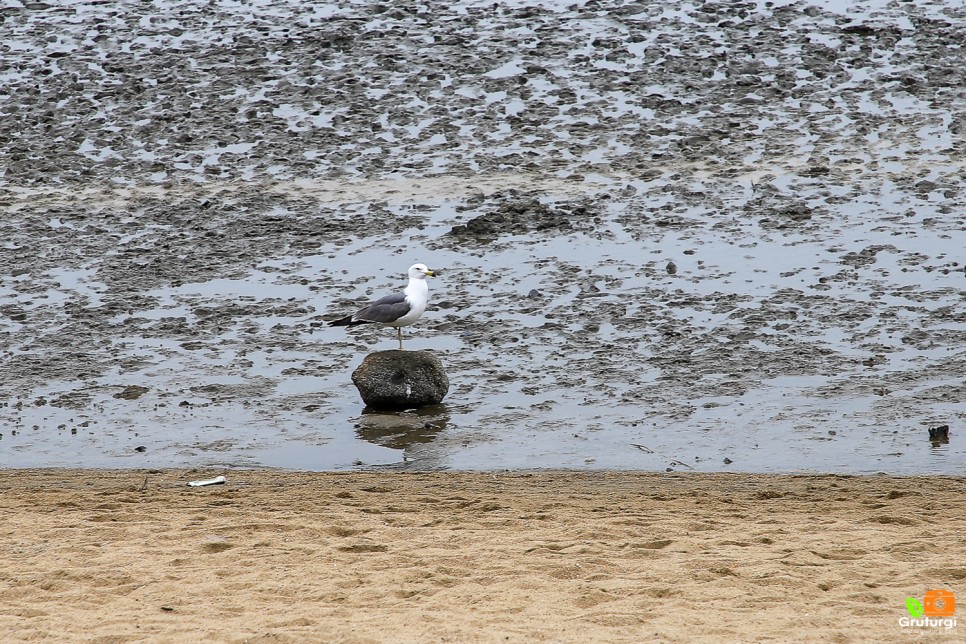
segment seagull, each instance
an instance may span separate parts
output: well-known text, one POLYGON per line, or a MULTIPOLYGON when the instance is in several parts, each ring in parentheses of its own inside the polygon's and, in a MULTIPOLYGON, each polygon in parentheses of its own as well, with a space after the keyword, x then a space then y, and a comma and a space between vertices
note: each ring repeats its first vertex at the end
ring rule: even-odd
POLYGON ((403 292, 385 296, 379 299, 349 316, 329 322, 329 326, 351 326, 368 323, 378 323, 385 326, 396 327, 399 341, 399 350, 404 350, 401 327, 411 325, 419 319, 427 307, 428 299, 428 286, 425 280, 426 276, 435 277, 436 273, 424 264, 416 263, 408 269, 409 283, 403 292))

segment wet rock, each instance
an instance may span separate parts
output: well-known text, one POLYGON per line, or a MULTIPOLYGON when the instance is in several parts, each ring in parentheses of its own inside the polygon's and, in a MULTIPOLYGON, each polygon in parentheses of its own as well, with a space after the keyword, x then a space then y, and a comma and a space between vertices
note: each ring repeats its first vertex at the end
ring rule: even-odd
POLYGON ((894 246, 878 245, 873 245, 856 252, 850 252, 842 256, 841 262, 855 268, 858 268, 876 263, 878 253, 885 250, 893 252, 897 251, 894 246))
POLYGON ((767 215, 759 221, 759 225, 764 229, 782 229, 795 227, 812 219, 814 211, 814 209, 802 203, 795 203, 775 207, 767 209, 763 213, 767 215))
POLYGON ((352 380, 364 402, 371 407, 379 409, 401 409, 414 408, 440 403, 448 392, 449 380, 441 362, 433 353, 426 351, 407 351, 391 350, 369 354, 352 374, 352 380))
POLYGON ((16 306, 7 305, 7 306, 0 307, 0 314, 3 314, 11 320, 17 322, 23 322, 27 320, 27 315, 23 308, 16 306))
POLYGON ((494 239, 504 235, 515 235, 546 231, 555 232, 566 232, 587 228, 596 213, 588 203, 569 203, 545 204, 535 198, 523 198, 508 201, 500 204, 493 210, 470 220, 464 225, 454 226, 449 233, 450 236, 461 238, 494 239))
POLYGON ((148 391, 147 387, 136 385, 129 385, 124 388, 124 390, 113 395, 114 399, 135 400, 139 398, 148 391))
POLYGON ((935 446, 949 443, 949 424, 945 424, 932 428, 928 428, 929 438, 930 442, 935 446))

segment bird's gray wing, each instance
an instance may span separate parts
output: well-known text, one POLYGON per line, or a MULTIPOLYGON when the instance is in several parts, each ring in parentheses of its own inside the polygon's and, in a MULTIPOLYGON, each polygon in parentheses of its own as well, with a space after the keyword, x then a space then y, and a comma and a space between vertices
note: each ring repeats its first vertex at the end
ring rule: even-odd
POLYGON ((360 321, 373 322, 387 324, 391 323, 407 314, 410 310, 410 305, 406 300, 406 295, 402 293, 398 293, 383 297, 362 309, 352 316, 353 321, 360 321))

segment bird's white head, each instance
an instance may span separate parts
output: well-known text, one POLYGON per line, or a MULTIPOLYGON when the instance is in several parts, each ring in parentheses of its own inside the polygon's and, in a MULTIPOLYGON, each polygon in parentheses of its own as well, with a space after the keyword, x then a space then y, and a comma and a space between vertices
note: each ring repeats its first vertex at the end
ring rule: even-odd
POLYGON ((408 274, 411 279, 425 279, 426 276, 432 277, 436 276, 435 272, 427 267, 426 264, 418 263, 411 266, 408 271, 408 274))

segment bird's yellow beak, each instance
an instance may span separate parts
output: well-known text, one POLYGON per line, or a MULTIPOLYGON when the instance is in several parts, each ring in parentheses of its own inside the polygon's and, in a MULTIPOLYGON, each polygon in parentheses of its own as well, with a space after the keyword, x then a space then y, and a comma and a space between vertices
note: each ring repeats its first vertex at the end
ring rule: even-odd
POLYGON ((424 274, 430 277, 436 277, 436 272, 430 269, 427 269, 424 274))

